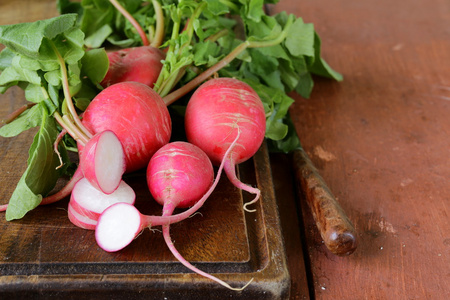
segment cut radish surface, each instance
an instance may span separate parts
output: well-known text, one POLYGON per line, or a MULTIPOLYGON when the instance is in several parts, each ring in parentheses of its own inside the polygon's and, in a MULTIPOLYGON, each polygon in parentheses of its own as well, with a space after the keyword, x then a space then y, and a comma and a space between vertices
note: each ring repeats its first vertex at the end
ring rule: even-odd
POLYGON ((96 240, 99 246, 104 250, 108 252, 114 252, 120 250, 128 245, 142 229, 141 226, 141 214, 134 206, 123 203, 118 203, 105 210, 98 220, 95 233, 96 240))
POLYGON ((80 164, 82 168, 84 176, 89 180, 92 185, 107 194, 114 192, 118 187, 126 168, 125 163, 125 154, 121 143, 115 133, 109 130, 107 130, 97 134, 89 140, 82 152, 80 158, 80 164))
POLYGON ((80 214, 85 216, 93 220, 97 220, 101 213, 107 208, 112 205, 120 202, 124 202, 130 204, 134 204, 136 195, 133 189, 128 184, 121 180, 119 187, 111 194, 106 194, 97 189, 85 178, 83 178, 77 182, 72 192, 70 201, 73 208, 75 210, 80 214))
POLYGON ((97 226, 97 221, 80 214, 73 208, 70 202, 69 201, 68 210, 68 216, 70 221, 76 226, 84 229, 91 230, 95 230, 96 224, 97 226))

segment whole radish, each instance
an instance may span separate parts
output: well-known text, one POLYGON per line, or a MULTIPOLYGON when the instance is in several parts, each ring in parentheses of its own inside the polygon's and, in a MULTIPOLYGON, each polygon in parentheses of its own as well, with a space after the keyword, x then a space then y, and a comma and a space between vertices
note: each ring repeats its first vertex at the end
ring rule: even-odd
POLYGON ((254 199, 245 205, 245 207, 257 201, 260 195, 260 190, 244 184, 237 178, 235 170, 236 165, 245 161, 252 157, 260 147, 264 139, 266 126, 266 119, 263 104, 256 92, 247 84, 239 80, 231 78, 216 78, 203 83, 193 94, 187 105, 185 119, 185 128, 188 141, 196 145, 204 151, 216 166, 225 159, 224 169, 230 181, 237 187, 256 195, 254 199), (226 156, 225 152, 236 137, 239 131, 240 136, 231 154, 226 156))
MULTIPOLYGON (((109 129, 115 133, 122 145, 125 153, 126 163, 126 172, 131 172, 146 167, 151 157, 159 148, 168 143, 171 135, 171 119, 167 108, 159 95, 150 87, 138 82, 123 82, 109 86, 99 93, 91 102, 83 114, 83 123, 88 130, 95 134, 109 129)), ((79 151, 83 153, 83 147, 79 145, 79 151)))
POLYGON ((107 130, 95 134, 88 142, 85 146, 80 156, 80 166, 83 172, 84 177, 96 188, 103 192, 103 193, 110 194, 117 189, 122 179, 122 176, 126 169, 125 156, 123 148, 117 136, 111 130, 107 130))
POLYGON ((107 73, 101 83, 102 87, 106 87, 119 82, 131 81, 140 82, 153 88, 155 82, 156 82, 162 67, 162 62, 165 58, 165 53, 159 49, 151 46, 141 46, 139 47, 128 48, 116 51, 108 52, 107 55, 109 59, 109 67, 107 73))
POLYGON ((163 205, 163 211, 162 215, 171 215, 175 208, 185 208, 193 206, 206 192, 211 185, 214 179, 214 170, 209 158, 203 151, 196 146, 192 144, 184 142, 172 142, 159 149, 152 157, 147 168, 147 183, 150 191, 153 197, 159 204, 163 205))
MULTIPOLYGON (((147 170, 147 181, 151 194, 157 202, 163 205, 163 216, 171 216, 175 208, 189 207, 196 203, 209 189, 213 181, 214 173, 212 165, 207 155, 199 148, 192 144, 184 142, 174 142, 166 145, 156 152, 150 161, 147 170)), ((195 267, 182 257, 175 247, 170 236, 170 225, 163 225, 163 237, 168 247, 174 256, 184 265, 191 270, 205 277, 213 280, 231 289, 235 289, 219 279, 195 267)))

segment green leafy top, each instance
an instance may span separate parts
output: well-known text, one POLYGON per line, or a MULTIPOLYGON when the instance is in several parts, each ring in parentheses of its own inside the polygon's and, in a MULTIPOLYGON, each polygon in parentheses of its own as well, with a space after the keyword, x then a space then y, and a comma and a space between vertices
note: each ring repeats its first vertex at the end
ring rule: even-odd
MULTIPOLYGON (((103 79, 108 66, 108 62, 105 51, 101 49, 91 52, 87 56, 84 44, 84 33, 76 26, 77 14, 67 14, 50 19, 29 23, 0 26, 0 42, 7 47, 0 53, 0 92, 4 92, 10 87, 16 85, 24 89, 26 99, 32 103, 18 117, 8 121, 0 129, 0 135, 4 137, 13 137, 28 129, 39 126, 29 151, 28 166, 10 199, 6 215, 7 220, 18 219, 39 204, 43 196, 50 192, 55 185, 57 179, 65 173, 70 162, 66 151, 66 142, 58 145, 59 154, 54 151, 54 144, 62 128, 67 126, 67 121, 63 121, 63 117, 66 113, 67 101, 72 101, 72 95, 77 104, 77 95, 91 99, 97 94, 96 85, 103 79), (57 168, 62 162, 64 167, 57 168)), ((65 141, 73 146, 73 141, 68 137, 65 141)))

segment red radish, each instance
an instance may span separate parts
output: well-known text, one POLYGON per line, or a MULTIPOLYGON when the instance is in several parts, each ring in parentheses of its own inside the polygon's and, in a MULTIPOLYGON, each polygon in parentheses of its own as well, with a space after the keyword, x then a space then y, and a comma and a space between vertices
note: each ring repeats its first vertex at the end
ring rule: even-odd
POLYGON ((154 84, 157 80, 162 67, 162 62, 165 58, 165 53, 160 49, 150 46, 141 46, 139 47, 129 48, 111 52, 107 54, 110 62, 108 71, 101 83, 102 87, 106 87, 119 82, 131 81, 140 82, 153 88, 154 84))
MULTIPOLYGON (((67 184, 60 190, 54 194, 48 196, 42 199, 42 200, 39 205, 48 205, 56 202, 70 195, 71 192, 76 183, 83 177, 82 171, 79 167, 75 172, 74 174, 67 184)), ((8 204, 3 204, 5 205, 0 205, 0 211, 6 211, 8 204)))
POLYGON ((216 78, 208 81, 200 86, 193 94, 187 105, 185 119, 185 128, 188 141, 196 145, 204 151, 215 165, 225 160, 225 171, 230 181, 239 188, 256 195, 253 200, 245 204, 244 208, 249 211, 246 207, 259 199, 260 190, 243 183, 236 177, 235 166, 247 160, 253 156, 262 144, 265 135, 266 125, 266 119, 263 104, 256 92, 247 84, 239 80, 231 78, 216 78), (239 130, 240 136, 235 147, 229 156, 224 155, 230 144, 236 137, 239 130))
POLYGON ((117 136, 111 130, 107 130, 94 135, 85 146, 80 156, 80 164, 85 178, 96 188, 106 194, 110 194, 116 190, 121 182, 124 173, 126 168, 125 163, 125 157, 123 148, 117 136))
MULTIPOLYGON (((170 216, 156 216, 144 215, 139 212, 137 208, 132 205, 124 203, 117 203, 107 208, 98 219, 95 235, 98 245, 107 252, 112 252, 121 250, 134 240, 137 235, 144 229, 151 226, 166 225, 178 222, 187 218, 197 211, 204 203, 218 184, 222 170, 224 166, 224 161, 220 166, 216 177, 209 189, 192 207, 181 213, 170 216)), ((230 146, 226 154, 227 155, 231 152, 239 135, 230 146)))
MULTIPOLYGON (((199 148, 189 143, 181 142, 175 142, 166 145, 156 152, 150 161, 147 170, 147 181, 151 194, 157 202, 163 205, 163 216, 171 216, 175 208, 180 208, 192 206, 196 202, 207 192, 213 180, 214 174, 212 165, 207 155, 199 148)), ((182 257, 175 247, 170 236, 170 225, 163 225, 163 236, 167 245, 172 253, 181 263, 191 270, 205 277, 215 281, 231 289, 235 289, 223 281, 195 267, 182 257)))
POLYGON ((68 208, 68 217, 71 222, 78 227, 89 230, 95 230, 95 229, 97 222, 96 220, 93 220, 85 216, 80 214, 72 207, 71 203, 69 203, 68 208))
POLYGON ((97 220, 103 211, 110 206, 116 203, 123 202, 131 204, 134 204, 136 195, 131 187, 123 181, 121 181, 119 186, 112 194, 106 194, 97 189, 93 186, 90 183, 85 177, 84 179, 79 180, 73 189, 69 203, 71 204, 72 208, 80 214, 92 220, 97 220))
POLYGON ((147 168, 147 183, 150 191, 154 199, 160 204, 164 206, 163 211, 163 215, 171 215, 175 208, 184 208, 192 206, 203 196, 211 185, 214 179, 214 172, 213 167, 207 155, 199 148, 192 144, 184 142, 172 142, 159 149, 152 157, 147 168))
MULTIPOLYGON (((171 120, 168 110, 159 94, 149 87, 141 83, 133 82, 123 82, 109 86, 98 94, 91 102, 83 114, 83 123, 93 134, 107 130, 111 130, 116 134, 124 149, 126 160, 126 172, 131 172, 146 167, 152 155, 160 148, 169 142, 171 131, 171 120)), ((79 144, 79 151, 83 152, 83 147, 79 144)))

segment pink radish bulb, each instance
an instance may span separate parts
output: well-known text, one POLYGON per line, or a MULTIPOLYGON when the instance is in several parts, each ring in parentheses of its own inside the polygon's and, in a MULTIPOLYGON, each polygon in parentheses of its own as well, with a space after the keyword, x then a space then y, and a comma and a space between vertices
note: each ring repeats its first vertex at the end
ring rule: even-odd
POLYGON ((237 187, 256 195, 254 199, 245 205, 246 206, 257 201, 260 195, 260 190, 244 184, 237 178, 235 170, 236 165, 245 161, 252 157, 260 147, 264 139, 266 127, 266 119, 263 104, 256 92, 247 84, 239 80, 231 78, 217 78, 208 81, 201 85, 193 94, 187 105, 185 119, 185 128, 188 141, 196 145, 204 151, 215 165, 225 159, 225 171, 230 181, 237 187), (232 141, 236 138, 239 131, 240 136, 233 150, 228 157, 224 155, 232 141))
MULTIPOLYGON (((99 93, 91 102, 83 114, 83 123, 89 131, 95 134, 109 129, 115 133, 122 145, 125 153, 126 167, 126 172, 131 172, 146 167, 152 155, 160 148, 169 142, 171 133, 171 120, 168 110, 159 94, 149 87, 141 83, 133 82, 123 82, 109 86, 99 93)), ((83 147, 79 144, 79 151, 83 152, 83 147)))
MULTIPOLYGON (((95 231, 95 235, 97 243, 100 247, 106 251, 111 252, 119 251, 128 245, 143 229, 161 225, 167 225, 181 221, 189 217, 199 209, 200 209, 206 200, 211 194, 219 182, 225 161, 223 161, 219 167, 217 175, 207 192, 190 208, 178 214, 169 216, 154 216, 141 214, 133 205, 125 203, 118 203, 109 207, 100 215, 95 231)), ((234 147, 239 136, 239 134, 230 146, 225 155, 229 155, 234 147)))
POLYGON ((80 214, 75 210, 71 204, 72 203, 69 203, 68 208, 68 217, 71 222, 76 226, 84 229, 91 230, 95 230, 96 224, 97 226, 97 221, 91 219, 86 216, 80 214))
POLYGON ((121 144, 117 136, 109 130, 98 133, 91 138, 85 146, 80 156, 80 164, 85 178, 96 188, 106 194, 110 194, 116 190, 121 182, 122 176, 126 170, 125 161, 125 155, 121 144))
MULTIPOLYGON (((150 161, 147 170, 147 181, 150 191, 157 202, 163 205, 163 216, 170 216, 176 207, 187 207, 192 205, 199 200, 208 190, 213 180, 214 174, 212 165, 207 155, 199 148, 189 143, 181 142, 174 142, 166 145, 156 152, 150 161)), ((223 281, 197 268, 191 264, 178 252, 173 243, 170 236, 170 224, 163 225, 163 237, 169 249, 176 258, 185 266, 198 274, 215 281, 231 289, 234 289, 223 281)))
POLYGON ((130 204, 134 204, 136 196, 134 190, 127 184, 123 181, 121 181, 119 186, 112 194, 106 194, 97 189, 85 178, 83 178, 77 182, 73 189, 69 203, 71 204, 72 208, 80 214, 92 220, 97 220, 103 211, 110 206, 116 203, 123 202, 130 204))
POLYGON ((165 53, 160 49, 150 46, 143 46, 139 47, 129 48, 107 53, 109 60, 109 67, 107 73, 101 83, 102 87, 106 87, 120 82, 131 81, 139 82, 153 88, 154 84, 157 80, 162 67, 162 62, 165 58, 165 53))
POLYGON ((152 157, 147 168, 147 183, 150 191, 153 197, 159 204, 163 205, 166 211, 162 215, 170 215, 176 207, 180 208, 184 208, 192 206, 203 196, 211 185, 214 179, 214 170, 209 158, 201 149, 194 145, 184 142, 172 142, 159 149, 152 157))

